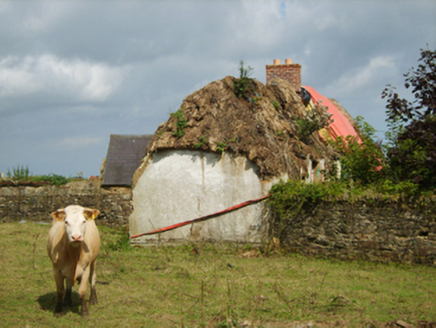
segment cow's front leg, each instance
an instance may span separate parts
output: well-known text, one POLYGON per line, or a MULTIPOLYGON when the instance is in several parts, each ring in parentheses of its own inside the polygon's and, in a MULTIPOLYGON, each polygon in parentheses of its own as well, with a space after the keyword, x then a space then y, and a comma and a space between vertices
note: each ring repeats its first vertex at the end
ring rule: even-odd
POLYGON ((72 307, 71 306, 72 304, 72 289, 71 280, 68 278, 66 278, 66 289, 64 301, 63 300, 63 305, 72 307))
POLYGON ((57 298, 57 302, 54 314, 57 317, 61 316, 62 312, 62 303, 65 292, 64 282, 64 278, 62 274, 58 270, 54 270, 54 276, 56 284, 57 298))
POLYGON ((79 295, 81 299, 81 315, 84 317, 88 317, 89 313, 87 303, 87 284, 89 277, 90 273, 90 270, 89 265, 84 271, 81 278, 79 289, 79 295))
POLYGON ((90 304, 93 305, 97 304, 98 302, 96 290, 96 261, 95 261, 90 264, 90 271, 89 280, 91 288, 90 300, 90 304))

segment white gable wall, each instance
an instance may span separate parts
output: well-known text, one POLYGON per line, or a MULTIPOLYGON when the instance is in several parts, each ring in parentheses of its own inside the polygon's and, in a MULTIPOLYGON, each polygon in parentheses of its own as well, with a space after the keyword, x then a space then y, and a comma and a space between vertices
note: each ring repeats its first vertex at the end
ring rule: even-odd
MULTIPOLYGON (((258 167, 243 157, 225 153, 221 155, 211 152, 180 150, 159 152, 150 157, 146 166, 133 191, 133 201, 134 211, 129 220, 130 235, 136 235, 185 221, 212 214, 243 202, 267 195, 271 186, 279 180, 262 182, 256 173, 258 167)), ((158 240, 164 241, 211 240, 220 241, 261 242, 265 235, 266 223, 264 203, 260 202, 243 208, 224 215, 156 235, 146 236, 135 238, 132 242, 139 243, 154 242, 158 240)))

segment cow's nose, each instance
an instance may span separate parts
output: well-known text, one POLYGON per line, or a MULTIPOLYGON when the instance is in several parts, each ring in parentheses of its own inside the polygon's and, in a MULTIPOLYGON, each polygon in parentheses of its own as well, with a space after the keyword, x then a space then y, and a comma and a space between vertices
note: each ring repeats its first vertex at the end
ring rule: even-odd
POLYGON ((73 241, 81 241, 82 240, 82 236, 80 235, 74 235, 71 237, 73 241))

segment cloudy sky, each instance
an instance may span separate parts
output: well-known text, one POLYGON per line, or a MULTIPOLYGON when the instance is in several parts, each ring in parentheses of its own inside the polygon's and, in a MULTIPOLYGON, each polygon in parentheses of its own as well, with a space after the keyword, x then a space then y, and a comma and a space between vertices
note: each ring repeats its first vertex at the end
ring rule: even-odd
POLYGON ((228 75, 238 76, 239 60, 254 68, 252 76, 265 84, 265 65, 276 59, 292 58, 294 62, 302 65, 302 84, 311 86, 324 95, 338 100, 354 117, 361 115, 382 134, 385 129, 385 101, 380 98, 386 84, 393 84, 403 93, 404 73, 417 64, 421 48, 436 49, 436 0, 357 1, 263 1, 259 0, 161 1, 1 1, 0 5, 0 172, 12 171, 14 167, 27 166, 34 175, 53 173, 71 177, 82 171, 84 176, 99 175, 101 164, 106 155, 110 134, 151 134, 177 110, 185 97, 212 81, 221 79, 228 75))

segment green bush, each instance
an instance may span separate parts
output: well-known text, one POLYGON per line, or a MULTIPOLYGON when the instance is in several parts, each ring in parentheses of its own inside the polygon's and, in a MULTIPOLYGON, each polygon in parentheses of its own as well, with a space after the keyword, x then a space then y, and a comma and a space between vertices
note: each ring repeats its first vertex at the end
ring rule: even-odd
POLYGON ((346 184, 339 181, 333 181, 324 184, 316 183, 309 184, 299 180, 288 180, 286 183, 282 181, 271 188, 268 201, 271 207, 273 218, 273 236, 281 239, 287 225, 292 224, 293 218, 303 215, 314 208, 318 204, 324 201, 334 201, 342 198, 346 192, 347 188, 346 184))
MULTIPOLYGON (((378 144, 374 141, 375 129, 367 123, 359 116, 356 120, 362 133, 362 142, 351 136, 338 138, 330 143, 341 156, 340 160, 342 171, 341 178, 345 181, 352 181, 361 185, 374 185, 371 187, 384 193, 389 191, 396 192, 416 193, 419 186, 420 190, 433 190, 436 186, 436 109, 435 105, 436 93, 436 51, 425 50, 421 49, 420 63, 417 69, 413 69, 405 75, 406 79, 405 85, 406 89, 411 88, 415 100, 411 102, 399 96, 391 86, 386 87, 382 94, 382 98, 387 98, 387 118, 388 130, 385 134, 385 145, 378 144)), ((310 132, 311 126, 307 123, 299 125, 310 132)))
POLYGON ((347 185, 338 181, 332 181, 328 183, 308 183, 298 180, 288 180, 286 183, 282 181, 272 187, 270 191, 271 196, 269 201, 278 215, 284 218, 288 217, 303 209, 306 204, 312 206, 324 201, 331 200, 335 200, 341 197, 344 193, 347 185))
POLYGON ((12 172, 8 169, 7 176, 8 180, 17 183, 28 183, 30 184, 35 182, 39 182, 48 183, 52 185, 64 185, 75 179, 71 178, 67 178, 63 176, 55 174, 42 175, 38 175, 34 176, 30 173, 28 166, 22 166, 18 165, 17 167, 13 167, 12 172))
POLYGON ((348 136, 345 138, 341 136, 329 142, 332 146, 340 154, 341 172, 341 179, 347 181, 353 180, 352 181, 364 184, 370 184, 378 181, 383 178, 385 162, 385 156, 381 147, 381 146, 374 142, 373 138, 375 134, 375 129, 369 124, 363 120, 363 117, 359 116, 355 119, 362 133, 361 142, 353 136, 348 136))
POLYGON ((31 181, 40 182, 48 182, 52 185, 64 185, 71 181, 73 179, 69 179, 63 176, 54 174, 51 174, 47 175, 42 175, 36 176, 31 178, 31 181))

